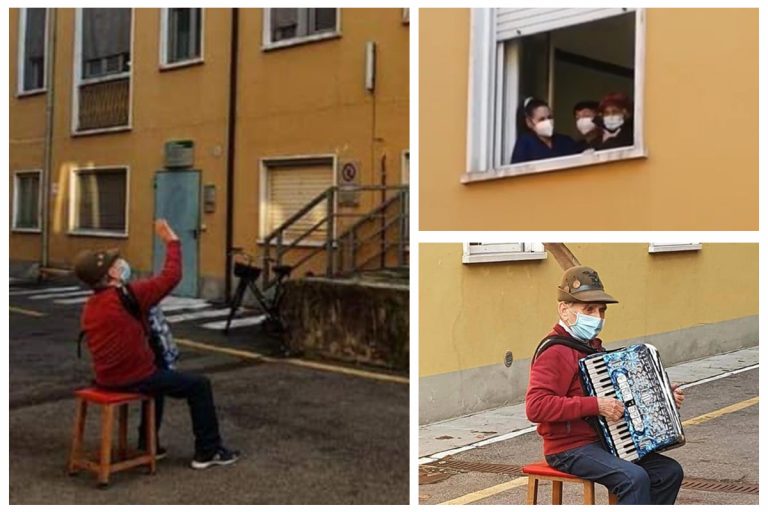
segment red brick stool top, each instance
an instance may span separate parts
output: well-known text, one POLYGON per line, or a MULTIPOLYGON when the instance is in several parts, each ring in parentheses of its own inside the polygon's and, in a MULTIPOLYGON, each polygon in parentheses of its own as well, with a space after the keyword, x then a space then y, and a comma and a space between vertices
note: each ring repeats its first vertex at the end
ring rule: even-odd
POLYGON ((102 404, 113 404, 132 401, 143 400, 147 399, 148 397, 142 394, 108 390, 102 388, 92 387, 80 389, 75 391, 75 395, 87 401, 102 404))
MULTIPOLYGON (((547 480, 551 480, 552 484, 552 504, 557 505, 562 504, 563 482, 569 482, 582 483, 584 490, 584 504, 595 504, 594 482, 558 470, 550 466, 545 461, 541 461, 523 466, 522 470, 523 474, 528 475, 528 485, 527 504, 538 504, 538 491, 539 479, 547 480)), ((611 493, 609 493, 609 504, 618 504, 618 498, 611 493)))
POLYGON ((552 477, 566 479, 582 480, 582 478, 566 473, 560 471, 548 465, 545 461, 534 463, 523 466, 522 470, 524 474, 546 477, 552 477))

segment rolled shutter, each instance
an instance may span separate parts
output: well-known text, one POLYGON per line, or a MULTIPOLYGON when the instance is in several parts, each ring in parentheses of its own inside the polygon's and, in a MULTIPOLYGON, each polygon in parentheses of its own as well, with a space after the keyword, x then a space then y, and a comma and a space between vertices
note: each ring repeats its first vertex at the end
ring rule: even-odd
POLYGON ((577 24, 584 23, 622 14, 634 10, 627 8, 609 8, 597 9, 575 8, 497 8, 495 21, 497 42, 554 30, 577 24))
MULTIPOLYGON (((333 184, 333 170, 331 164, 305 164, 270 167, 268 173, 267 233, 271 233, 293 215, 326 190, 333 184)), ((327 216, 327 204, 321 202, 295 222, 285 233, 285 240, 292 240, 301 236, 319 222, 327 216)), ((324 241, 327 232, 326 225, 323 224, 304 240, 319 241, 324 241)))

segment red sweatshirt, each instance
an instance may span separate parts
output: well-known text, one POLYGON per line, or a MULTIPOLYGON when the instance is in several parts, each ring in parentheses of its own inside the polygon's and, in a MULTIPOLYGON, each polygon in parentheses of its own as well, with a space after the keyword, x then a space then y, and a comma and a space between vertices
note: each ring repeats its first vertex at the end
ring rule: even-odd
MULTIPOLYGON (((578 362, 585 354, 563 345, 554 345, 543 352, 532 365, 526 397, 526 414, 529 420, 538 424, 537 431, 543 439, 545 455, 553 454, 586 445, 598 440, 596 432, 583 418, 587 416, 596 416, 598 412, 597 398, 584 396, 578 369, 578 362)), ((574 339, 563 327, 557 324, 548 336, 562 336, 574 339)), ((602 342, 596 338, 590 342, 592 348, 602 349, 602 342)))
MULTIPOLYGON (((142 326, 123 306, 116 288, 110 287, 94 293, 85 304, 81 319, 81 327, 85 332, 94 370, 96 382, 100 385, 112 387, 129 384, 145 379, 155 372, 154 353, 150 347, 142 326)), ((167 244, 166 258, 163 270, 158 276, 133 282, 130 286, 140 306, 143 316, 147 318, 148 310, 171 292, 181 279, 181 250, 179 241, 172 241, 167 244)))

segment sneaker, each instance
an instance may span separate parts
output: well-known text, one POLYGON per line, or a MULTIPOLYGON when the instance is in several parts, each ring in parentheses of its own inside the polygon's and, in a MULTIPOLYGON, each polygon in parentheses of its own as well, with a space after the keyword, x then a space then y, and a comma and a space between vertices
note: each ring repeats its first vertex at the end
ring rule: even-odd
POLYGON ((213 455, 207 457, 196 455, 191 463, 191 467, 194 469, 205 469, 212 466, 218 465, 222 466, 231 464, 237 461, 240 455, 239 451, 231 450, 224 447, 219 447, 213 455))

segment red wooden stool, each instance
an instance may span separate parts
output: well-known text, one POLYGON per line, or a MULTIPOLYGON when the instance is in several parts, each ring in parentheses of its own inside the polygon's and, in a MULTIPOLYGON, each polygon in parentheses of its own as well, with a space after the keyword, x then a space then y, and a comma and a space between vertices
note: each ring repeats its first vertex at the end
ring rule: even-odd
POLYGON ((91 387, 75 391, 76 409, 71 451, 68 466, 69 475, 75 475, 81 468, 97 474, 99 485, 104 487, 108 486, 110 474, 137 466, 148 465, 150 474, 155 474, 156 461, 155 403, 153 397, 136 393, 117 392, 91 387), (128 404, 141 401, 143 414, 147 420, 146 425, 147 450, 128 458, 127 436, 128 404), (84 456, 82 449, 86 416, 89 403, 101 405, 101 440, 98 461, 91 460, 84 456), (112 447, 114 420, 114 412, 117 407, 119 411, 117 460, 112 462, 112 447))
MULTIPOLYGON (((552 505, 562 505, 562 494, 563 482, 581 483, 584 488, 584 504, 595 505, 595 495, 594 482, 580 478, 570 474, 559 471, 548 465, 545 461, 535 463, 523 466, 523 473, 528 476, 528 485, 527 504, 537 504, 539 480, 546 480, 552 482, 552 505)), ((609 504, 617 504, 618 497, 609 492, 609 504)))

